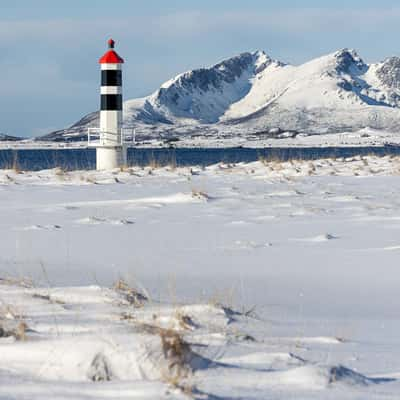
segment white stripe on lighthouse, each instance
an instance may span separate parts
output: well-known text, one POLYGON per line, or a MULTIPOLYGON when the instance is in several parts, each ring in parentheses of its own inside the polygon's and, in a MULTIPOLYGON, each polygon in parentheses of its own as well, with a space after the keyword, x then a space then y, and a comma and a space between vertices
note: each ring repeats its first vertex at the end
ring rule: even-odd
POLYGON ((106 64, 101 64, 101 70, 120 70, 122 69, 122 65, 120 64, 112 64, 104 63, 106 64))
POLYGON ((120 86, 102 86, 101 89, 101 93, 102 95, 113 94, 122 94, 122 87, 120 86))

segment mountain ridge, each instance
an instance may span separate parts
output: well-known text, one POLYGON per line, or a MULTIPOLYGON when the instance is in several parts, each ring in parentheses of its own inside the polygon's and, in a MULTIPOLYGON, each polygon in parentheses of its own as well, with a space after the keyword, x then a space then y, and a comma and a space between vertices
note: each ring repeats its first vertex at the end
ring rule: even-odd
MULTIPOLYGON (((311 134, 358 130, 367 127, 400 132, 400 57, 390 57, 379 63, 366 64, 355 50, 345 48, 296 66, 272 59, 265 51, 245 52, 222 61, 208 68, 204 67, 185 72, 167 81, 149 96, 137 99, 129 99, 124 102, 124 127, 136 129, 139 135, 146 137, 208 133, 212 134, 245 135, 279 129, 311 134)), ((75 140, 84 139, 88 126, 98 126, 98 111, 85 116, 69 128, 51 133, 41 138, 49 140, 75 140)))
POLYGON ((24 138, 10 135, 4 133, 0 133, 0 142, 13 142, 22 141, 23 139, 24 138))

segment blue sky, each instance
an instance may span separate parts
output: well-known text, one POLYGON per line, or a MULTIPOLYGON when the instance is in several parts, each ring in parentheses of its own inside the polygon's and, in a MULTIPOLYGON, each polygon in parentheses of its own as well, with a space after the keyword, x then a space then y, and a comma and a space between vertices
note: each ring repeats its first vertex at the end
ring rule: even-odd
POLYGON ((85 114, 98 109, 98 85, 99 77, 97 61, 105 50, 106 39, 113 37, 117 42, 117 49, 126 61, 124 75, 124 95, 126 99, 148 95, 164 81, 185 70, 212 64, 243 51, 264 50, 274 58, 296 64, 345 47, 355 48, 366 61, 378 61, 388 56, 400 54, 400 3, 396 0, 334 0, 301 0, 204 0, 200 1, 180 0, 71 0, 67 1, 45 0, 14 0, 0 3, 0 132, 24 136, 35 136, 70 125, 85 114))

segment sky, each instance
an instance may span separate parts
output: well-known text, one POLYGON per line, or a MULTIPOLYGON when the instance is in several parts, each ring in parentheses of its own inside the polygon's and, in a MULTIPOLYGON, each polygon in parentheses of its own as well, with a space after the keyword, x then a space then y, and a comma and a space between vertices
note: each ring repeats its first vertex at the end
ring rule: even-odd
POLYGON ((264 50, 272 57, 288 63, 298 64, 345 47, 356 49, 366 62, 375 62, 394 55, 400 55, 400 0, 202 0, 67 0, 0 0, 0 132, 24 137, 37 136, 69 126, 88 113, 99 108, 99 73, 98 58, 105 52, 107 39, 111 37, 117 42, 116 49, 125 60, 124 71, 124 99, 143 97, 153 92, 165 81, 186 70, 210 65, 245 51, 264 50))

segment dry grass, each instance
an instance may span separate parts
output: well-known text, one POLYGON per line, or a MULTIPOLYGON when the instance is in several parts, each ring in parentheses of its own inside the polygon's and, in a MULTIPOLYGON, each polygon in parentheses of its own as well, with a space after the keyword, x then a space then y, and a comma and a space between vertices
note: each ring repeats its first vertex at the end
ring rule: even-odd
POLYGON ((127 321, 132 322, 136 321, 136 317, 131 313, 130 313, 125 312, 121 314, 120 319, 123 321, 127 321))
POLYGON ((272 171, 276 171, 279 172, 283 170, 284 170, 284 166, 282 161, 273 161, 269 163, 269 165, 272 171))
POLYGON ((148 165, 149 166, 151 171, 153 171, 162 167, 162 163, 154 157, 154 155, 150 157, 148 165))
MULTIPOLYGON (((187 394, 193 394, 193 386, 187 384, 187 380, 192 375, 193 371, 191 363, 195 356, 189 343, 185 341, 182 332, 168 328, 162 328, 156 325, 144 323, 139 323, 135 326, 147 334, 159 336, 161 343, 161 358, 157 363, 161 375, 161 379, 166 383, 179 390, 187 394), (167 362, 165 365, 163 361, 167 362)), ((131 320, 131 315, 126 319, 131 320)))
POLYGON ((131 167, 126 164, 119 167, 119 172, 123 172, 127 173, 131 175, 133 174, 132 167, 131 167))
POLYGON ((98 182, 95 180, 96 179, 90 176, 82 175, 80 177, 81 181, 88 182, 86 183, 96 184, 97 186, 98 182))
MULTIPOLYGON (((25 321, 26 318, 22 312, 15 307, 0 300, 0 337, 13 337, 17 340, 23 341, 26 340, 26 332, 28 331, 28 327, 25 321)), ((0 284, 3 285, 16 286, 28 289, 33 288, 33 281, 27 278, 20 278, 7 277, 3 278, 0 278, 0 284)))
POLYGON ((27 324, 23 321, 20 322, 16 325, 10 328, 6 328, 4 325, 3 327, 0 319, 0 338, 13 337, 17 340, 20 341, 24 341, 27 339, 26 334, 28 328, 27 324))
POLYGON ((314 175, 316 172, 316 167, 314 163, 313 162, 309 162, 308 165, 308 175, 314 175))
POLYGON ((168 169, 171 171, 175 171, 177 169, 177 165, 176 156, 174 155, 169 161, 167 165, 168 169))
POLYGON ((282 158, 275 154, 273 155, 268 155, 268 156, 261 154, 258 155, 258 160, 266 166, 270 164, 271 163, 280 163, 282 162, 282 158))
POLYGON ((70 176, 68 174, 67 170, 60 167, 56 167, 54 170, 54 174, 55 176, 58 180, 63 182, 64 181, 70 180, 70 176))
POLYGON ((193 198, 204 200, 210 200, 210 196, 204 191, 194 188, 192 188, 191 193, 193 198))
POLYGON ((284 171, 288 168, 296 174, 304 174, 309 176, 318 175, 321 173, 334 176, 344 174, 349 174, 359 176, 359 172, 363 172, 370 175, 386 174, 391 175, 400 175, 400 156, 384 156, 382 157, 370 154, 368 155, 357 156, 344 158, 345 157, 333 157, 317 160, 308 160, 296 159, 285 161, 275 157, 266 157, 260 156, 259 161, 263 163, 268 172, 278 174, 284 176, 286 172, 284 171), (381 164, 379 160, 386 159, 387 165, 381 164))
POLYGON ((12 277, 3 277, 5 278, 0 278, 0 284, 13 286, 17 286, 25 288, 33 288, 34 284, 33 280, 25 277, 16 278, 12 277))
POLYGON ((65 176, 67 172, 67 170, 60 167, 56 167, 54 170, 54 174, 57 176, 65 176))
POLYGON ((178 167, 175 152, 173 152, 166 157, 159 158, 161 157, 156 158, 153 153, 149 158, 147 166, 150 169, 149 174, 152 174, 153 171, 166 167, 167 169, 171 171, 175 171, 178 167))
POLYGON ((15 307, 5 303, 1 302, 0 307, 0 320, 25 321, 25 317, 22 312, 15 307))
POLYGON ((173 373, 174 376, 181 377, 187 377, 190 370, 188 363, 188 358, 191 354, 191 349, 189 344, 184 340, 182 335, 178 332, 174 330, 170 329, 164 329, 160 328, 159 333, 161 341, 162 350, 164 358, 168 361, 168 370, 173 373))
POLYGON ((17 152, 13 152, 13 161, 10 169, 12 169, 15 173, 20 174, 21 172, 19 165, 18 157, 18 153, 17 152))
POLYGON ((0 338, 10 337, 14 337, 17 341, 26 341, 26 334, 28 327, 25 321, 24 315, 15 308, 10 305, 6 304, 0 304, 0 338))
POLYGON ((120 278, 114 285, 113 287, 118 293, 122 294, 127 302, 137 308, 143 307, 145 302, 149 300, 148 296, 144 294, 136 288, 128 284, 124 279, 120 278))
POLYGON ((177 309, 174 316, 176 320, 178 323, 179 328, 183 330, 194 330, 197 326, 197 325, 190 316, 179 309, 177 309))
POLYGON ((170 385, 188 395, 192 395, 194 392, 194 387, 186 382, 185 381, 189 378, 192 373, 190 362, 193 357, 193 354, 189 344, 183 339, 182 335, 175 331, 170 329, 159 329, 159 335, 161 340, 161 344, 163 356, 167 363, 167 368, 162 371, 162 379, 170 385))

